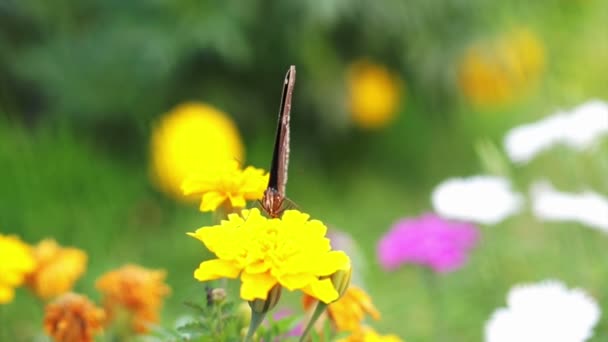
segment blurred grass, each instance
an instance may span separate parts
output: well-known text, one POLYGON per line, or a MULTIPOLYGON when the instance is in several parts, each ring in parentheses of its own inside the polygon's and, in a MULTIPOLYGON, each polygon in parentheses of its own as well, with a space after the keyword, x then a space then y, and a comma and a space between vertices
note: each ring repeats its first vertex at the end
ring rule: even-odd
MULTIPOLYGON (((563 280, 570 286, 586 288, 608 311, 608 236, 574 224, 541 224, 527 212, 498 226, 482 228, 482 240, 465 269, 438 278, 439 306, 417 268, 410 267, 394 273, 384 273, 375 262, 375 242, 400 217, 418 215, 430 209, 430 189, 444 177, 475 173, 475 160, 466 120, 454 121, 440 129, 414 117, 406 132, 363 136, 361 152, 340 170, 324 169, 318 155, 304 153, 297 144, 293 147, 288 194, 299 207, 331 225, 348 232, 358 241, 367 260, 366 286, 383 315, 382 320, 374 325, 383 333, 395 332, 409 341, 433 341, 438 325, 449 342, 482 341, 483 325, 495 308, 505 305, 505 295, 513 284, 553 278, 563 280), (391 146, 404 146, 398 149, 383 151, 391 146), (392 157, 379 158, 379 152, 392 157)), ((198 212, 196 206, 178 205, 158 194, 148 182, 145 150, 140 151, 139 157, 126 161, 101 149, 92 139, 81 137, 68 127, 26 129, 7 122, 0 122, 0 227, 3 233, 17 233, 30 244, 51 236, 63 244, 84 248, 89 255, 89 268, 75 290, 99 299, 94 289, 95 278, 114 267, 131 262, 154 268, 166 268, 173 293, 164 306, 163 323, 169 327, 177 316, 191 313, 182 304, 184 300, 203 297, 203 286, 192 278, 193 269, 208 255, 200 243, 186 236, 185 232, 210 223, 210 216, 198 212)), ((540 175, 546 175, 560 183, 573 185, 573 191, 587 178, 600 192, 607 190, 604 170, 585 167, 580 176, 572 176, 579 160, 592 165, 606 165, 606 154, 596 151, 598 158, 559 150, 524 170, 516 170, 516 182, 526 191, 525 185, 540 175)), ((30 341, 41 329, 41 306, 22 288, 15 302, 5 307, 5 317, 9 317, 8 334, 18 341, 30 341)), ((262 138, 249 145, 249 163, 260 167, 268 164, 271 140, 262 138)), ((608 340, 608 321, 603 317, 592 342, 608 340)), ((605 143, 601 151, 608 151, 605 143)))

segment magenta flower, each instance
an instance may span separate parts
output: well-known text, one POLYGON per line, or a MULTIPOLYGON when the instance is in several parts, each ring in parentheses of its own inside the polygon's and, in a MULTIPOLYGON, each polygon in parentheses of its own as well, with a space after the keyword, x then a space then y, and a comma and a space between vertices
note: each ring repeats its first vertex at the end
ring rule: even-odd
POLYGON ((378 245, 378 256, 380 264, 387 270, 394 270, 404 264, 416 264, 426 266, 439 273, 451 272, 461 267, 467 260, 469 250, 474 247, 478 239, 478 232, 475 226, 467 223, 451 221, 446 220, 433 213, 428 213, 419 217, 404 219, 396 223, 387 234, 382 237, 378 245))
MULTIPOLYGON (((287 308, 284 308, 279 310, 273 314, 273 318, 275 321, 279 321, 290 317, 294 315, 293 311, 287 308)), ((303 322, 299 322, 299 323, 284 335, 283 335, 281 339, 277 339, 277 341, 281 340, 286 337, 296 337, 301 336, 301 335, 303 331, 303 322)))

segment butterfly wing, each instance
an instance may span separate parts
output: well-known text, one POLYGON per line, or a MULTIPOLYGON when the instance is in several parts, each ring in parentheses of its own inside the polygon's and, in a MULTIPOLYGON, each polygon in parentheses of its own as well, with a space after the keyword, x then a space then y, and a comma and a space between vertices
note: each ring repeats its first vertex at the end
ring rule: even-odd
POLYGON ((276 133, 275 142, 268 187, 276 190, 281 198, 285 198, 289 157, 290 147, 289 148, 290 140, 290 113, 292 97, 295 82, 296 74, 295 66, 290 66, 285 77, 283 87, 280 107, 276 133))

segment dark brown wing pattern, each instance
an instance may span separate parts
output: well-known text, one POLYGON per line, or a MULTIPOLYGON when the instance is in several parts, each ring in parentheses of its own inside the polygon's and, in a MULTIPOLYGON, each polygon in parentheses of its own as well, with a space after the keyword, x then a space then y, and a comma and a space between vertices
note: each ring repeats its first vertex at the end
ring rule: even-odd
POLYGON ((288 169, 290 146, 290 125, 289 127, 292 96, 296 77, 296 71, 295 66, 290 66, 284 79, 276 133, 275 142, 268 186, 264 194, 262 201, 262 206, 267 213, 272 217, 279 217, 282 211, 282 205, 285 198, 288 173, 288 169))

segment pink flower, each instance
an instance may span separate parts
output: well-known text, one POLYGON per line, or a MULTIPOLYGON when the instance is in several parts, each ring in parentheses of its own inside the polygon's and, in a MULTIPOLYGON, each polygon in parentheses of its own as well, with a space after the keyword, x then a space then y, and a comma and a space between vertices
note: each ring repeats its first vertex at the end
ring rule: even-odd
MULTIPOLYGON (((279 339, 276 340, 278 341, 284 339, 282 338, 291 337, 300 337, 303 331, 303 322, 300 322, 296 325, 289 331, 279 339)), ((285 319, 287 319, 294 315, 293 311, 287 308, 285 308, 278 310, 273 316, 273 320, 278 321, 285 319)))
POLYGON ((382 237, 378 245, 378 256, 380 264, 387 270, 395 270, 403 264, 415 264, 427 266, 440 273, 450 272, 459 268, 466 262, 469 250, 474 247, 478 239, 478 232, 475 226, 467 223, 446 220, 432 213, 428 213, 419 217, 404 219, 396 223, 388 233, 382 237))

